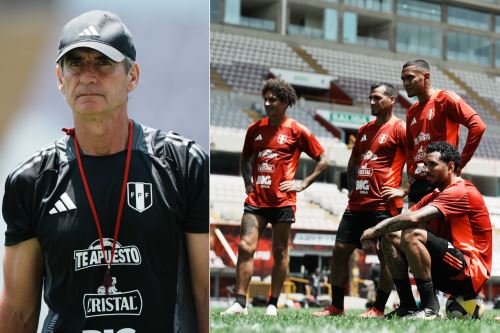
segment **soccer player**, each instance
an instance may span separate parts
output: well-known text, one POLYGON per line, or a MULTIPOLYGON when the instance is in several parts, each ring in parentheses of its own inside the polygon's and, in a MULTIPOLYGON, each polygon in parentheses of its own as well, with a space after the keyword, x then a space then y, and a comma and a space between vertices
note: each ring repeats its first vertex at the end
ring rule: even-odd
POLYGON ((462 170, 471 159, 480 142, 482 136, 486 128, 479 116, 459 95, 451 91, 434 89, 431 84, 431 76, 429 64, 424 60, 406 61, 403 67, 401 77, 404 87, 409 97, 417 97, 418 101, 410 107, 406 116, 407 146, 406 160, 408 177, 411 185, 407 191, 408 195, 409 207, 418 202, 422 197, 431 192, 432 188, 426 179, 424 169, 424 159, 427 145, 432 142, 445 141, 458 148, 459 140, 459 125, 463 125, 469 129, 466 143, 461 155, 461 163, 457 167, 457 174, 460 175, 462 170))
POLYGON ((7 224, 4 261, 4 288, 0 300, 0 332, 33 333, 38 325, 42 287, 49 312, 45 319, 43 332, 208 332, 208 157, 196 143, 177 134, 147 127, 128 118, 128 94, 138 86, 140 73, 133 39, 128 29, 116 14, 104 11, 89 11, 69 21, 62 30, 56 68, 57 85, 72 111, 75 128, 65 130, 66 134, 49 146, 40 150, 12 171, 6 182, 2 213, 7 224))
POLYGON ((272 246, 274 265, 272 273, 271 292, 266 311, 269 316, 277 316, 277 301, 288 271, 288 242, 290 234, 291 224, 295 221, 296 193, 306 190, 328 166, 328 161, 323 148, 308 129, 294 120, 286 116, 287 109, 295 104, 297 96, 292 86, 281 79, 269 79, 261 90, 267 117, 251 124, 247 131, 241 159, 241 170, 247 195, 244 205, 236 271, 236 302, 221 314, 247 314, 246 301, 248 285, 253 274, 253 257, 260 235, 269 222, 272 226, 272 246), (297 165, 301 152, 305 152, 317 162, 311 174, 301 181, 294 180, 297 165))
MULTIPOLYGON (((405 159, 406 141, 405 122, 392 114, 398 91, 390 84, 382 81, 372 84, 369 96, 371 112, 376 118, 360 128, 348 164, 348 178, 349 202, 338 229, 332 255, 331 275, 332 287, 332 303, 322 311, 313 313, 314 316, 343 315, 344 311, 344 296, 346 284, 349 278, 348 261, 353 251, 357 248, 361 248, 360 238, 363 231, 392 216, 398 215, 401 211, 403 203, 401 198, 403 194, 400 187, 405 159)), ((386 303, 392 289, 392 280, 381 251, 380 253, 381 273, 375 305, 360 316, 365 317, 378 317, 383 316, 386 303)))
POLYGON ((427 173, 427 179, 436 189, 427 195, 407 212, 386 220, 364 232, 361 241, 383 237, 382 246, 384 255, 394 280, 401 302, 400 306, 391 315, 420 319, 431 319, 439 317, 439 304, 433 288, 454 295, 473 296, 477 295, 490 276, 492 261, 492 229, 488 211, 481 194, 473 184, 457 175, 461 161, 457 149, 447 142, 435 142, 427 145, 424 163, 427 173), (421 298, 421 306, 418 312, 410 287, 408 273, 408 265, 413 275, 421 298), (397 232, 397 237, 391 236, 397 232))

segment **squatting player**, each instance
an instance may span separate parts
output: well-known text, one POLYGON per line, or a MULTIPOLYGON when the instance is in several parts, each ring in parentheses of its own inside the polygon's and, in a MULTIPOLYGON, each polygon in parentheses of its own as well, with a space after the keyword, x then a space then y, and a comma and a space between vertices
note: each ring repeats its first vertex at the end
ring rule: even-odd
POLYGON ((476 296, 490 276, 492 261, 492 229, 488 211, 481 194, 473 184, 457 175, 460 164, 460 155, 456 148, 446 142, 435 142, 427 146, 424 162, 427 173, 427 179, 436 189, 427 195, 407 212, 386 220, 364 232, 361 238, 362 242, 369 239, 376 239, 384 235, 382 242, 383 253, 395 281, 408 280, 408 265, 413 275, 421 298, 421 306, 418 312, 410 287, 397 289, 401 302, 400 307, 394 311, 392 315, 421 319, 431 319, 439 317, 439 304, 433 288, 453 295, 476 296), (393 237, 394 232, 399 235, 393 237))
POLYGON ((434 89, 431 84, 431 76, 429 64, 424 60, 406 61, 403 67, 401 77, 404 87, 409 97, 417 97, 418 101, 410 107, 406 114, 407 145, 406 159, 408 176, 411 184, 407 194, 410 207, 432 191, 432 187, 426 179, 424 169, 424 160, 426 148, 429 143, 439 141, 446 141, 458 148, 459 140, 459 128, 460 124, 468 128, 468 134, 466 143, 462 152, 460 165, 458 165, 457 174, 460 175, 462 170, 471 159, 480 142, 482 136, 486 128, 479 116, 459 95, 451 91, 434 89))
POLYGON ((49 146, 40 150, 20 165, 8 176, 3 204, 3 215, 7 225, 4 262, 4 288, 0 302, 0 332, 37 332, 42 286, 49 313, 45 320, 43 332, 197 332, 208 332, 208 166, 206 153, 192 141, 173 133, 150 128, 129 119, 127 111, 128 95, 139 83, 139 66, 135 64, 136 52, 130 32, 116 14, 103 11, 89 11, 69 21, 62 30, 56 69, 58 87, 72 111, 75 128, 49 146), (191 289, 188 270, 193 281, 191 289), (189 260, 184 259, 186 249, 189 260))
POLYGON ((247 195, 244 206, 236 271, 237 275, 236 302, 221 314, 247 314, 246 301, 247 290, 253 271, 253 257, 260 235, 269 222, 272 226, 272 246, 274 265, 272 273, 271 292, 266 311, 269 316, 277 316, 277 301, 288 271, 288 243, 291 225, 295 221, 296 193, 304 190, 329 166, 325 151, 315 137, 307 128, 285 115, 287 108, 294 105, 297 97, 292 86, 280 79, 269 79, 262 88, 266 117, 250 125, 247 131, 241 159, 241 169, 247 195), (305 152, 317 162, 312 173, 302 181, 293 180, 301 152, 305 152))
MULTIPOLYGON (((401 183, 403 167, 405 162, 406 138, 405 122, 393 115, 393 107, 397 97, 397 91, 390 83, 381 82, 372 84, 369 97, 371 112, 376 118, 359 129, 348 165, 348 179, 349 199, 348 206, 341 220, 332 254, 331 276, 332 286, 332 304, 321 311, 313 313, 314 316, 342 315, 344 311, 344 292, 349 276, 348 261, 356 247, 361 248, 360 237, 364 230, 392 216, 398 215, 401 211, 403 204, 399 187, 401 183)), ((392 289, 392 279, 384 260, 382 252, 379 255, 381 270, 375 305, 360 316, 366 317, 378 317, 383 316, 386 303, 392 289)))

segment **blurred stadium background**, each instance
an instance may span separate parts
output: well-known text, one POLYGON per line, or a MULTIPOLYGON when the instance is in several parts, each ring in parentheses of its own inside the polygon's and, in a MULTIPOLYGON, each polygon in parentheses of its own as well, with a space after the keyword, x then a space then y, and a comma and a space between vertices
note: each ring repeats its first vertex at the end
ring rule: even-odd
MULTIPOLYGON (((19 163, 26 159, 36 151, 62 135, 61 128, 72 126, 71 111, 57 89, 55 75, 55 61, 61 29, 68 20, 88 10, 95 9, 109 10, 117 13, 132 32, 137 50, 137 61, 141 66, 141 83, 130 96, 129 111, 132 118, 152 127, 175 131, 184 136, 194 139, 208 151, 209 47, 209 3, 205 0, 176 1, 172 0, 71 0, 0 0, 0 39, 1 51, 0 72, 2 76, 0 87, 0 194, 3 198, 4 183, 8 174, 19 163)), ((0 225, 0 257, 3 249, 5 225, 2 218, 0 225)), ((47 311, 44 305, 42 313, 47 311)), ((0 278, 0 289, 3 283, 0 278)))
MULTIPOLYGON (((245 194, 239 171, 239 159, 247 126, 264 115, 260 89, 264 80, 270 77, 281 77, 294 85, 300 98, 298 103, 288 114, 311 129, 327 150, 332 165, 320 180, 298 196, 297 221, 292 227, 290 250, 290 274, 283 290, 289 300, 300 299, 307 293, 308 276, 318 267, 324 276, 330 269, 331 250, 340 219, 347 204, 346 168, 355 133, 360 126, 371 119, 367 97, 371 82, 381 80, 393 83, 400 91, 395 113, 404 120, 406 110, 413 102, 405 93, 400 78, 402 65, 407 60, 422 58, 430 61, 433 87, 456 91, 478 112, 488 127, 479 147, 463 174, 477 186, 484 196, 494 228, 493 268, 492 277, 483 292, 489 306, 500 293, 500 0, 471 1, 467 0, 422 1, 404 0, 212 0, 210 7, 210 43, 211 107, 210 130, 211 165, 211 294, 214 306, 225 307, 233 295, 235 280, 234 271, 239 235, 239 227, 245 194)), ((375 256, 366 256, 359 250, 351 259, 349 292, 352 306, 364 306, 367 298, 372 297, 377 274, 378 260, 375 256)), ((265 299, 269 289, 272 264, 270 228, 261 240, 255 255, 255 271, 249 291, 250 297, 257 301, 265 299)), ((297 178, 302 179, 311 169, 311 161, 304 154, 297 171, 297 178)), ((466 129, 461 127, 461 150, 466 138, 466 129)))

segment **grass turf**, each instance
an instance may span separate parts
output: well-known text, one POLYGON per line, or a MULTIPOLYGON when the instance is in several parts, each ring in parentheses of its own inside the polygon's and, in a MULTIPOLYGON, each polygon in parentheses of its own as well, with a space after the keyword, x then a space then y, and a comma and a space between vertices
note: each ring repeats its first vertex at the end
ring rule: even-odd
POLYGON ((374 318, 364 319, 355 317, 362 311, 348 311, 346 315, 342 317, 316 318, 311 317, 311 313, 319 309, 303 309, 299 310, 283 309, 279 310, 278 318, 265 317, 265 308, 254 308, 249 310, 249 316, 237 316, 223 317, 218 314, 225 309, 212 309, 210 322, 211 332, 224 333, 236 332, 295 333, 323 333, 342 332, 353 333, 358 332, 369 333, 373 332, 382 333, 420 333, 437 332, 442 333, 446 332, 455 333, 495 333, 500 332, 500 322, 492 319, 500 314, 500 310, 494 310, 486 311, 481 320, 470 320, 444 319, 425 321, 406 321, 402 319, 395 319, 389 320, 374 318))

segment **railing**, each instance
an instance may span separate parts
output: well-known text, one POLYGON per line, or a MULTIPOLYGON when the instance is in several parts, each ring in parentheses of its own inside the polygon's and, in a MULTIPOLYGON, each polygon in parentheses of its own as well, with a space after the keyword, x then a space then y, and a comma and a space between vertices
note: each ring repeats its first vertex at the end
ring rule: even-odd
POLYGON ((323 30, 318 28, 307 27, 290 24, 289 23, 288 30, 288 34, 291 35, 302 36, 319 39, 323 38, 323 30))
POLYGON ((239 25, 262 30, 275 31, 276 29, 276 25, 275 21, 264 19, 250 17, 246 17, 242 16, 241 15, 239 25))
POLYGON ((358 35, 355 44, 362 45, 368 47, 375 48, 388 49, 389 47, 389 42, 388 40, 371 37, 359 36, 358 35))

